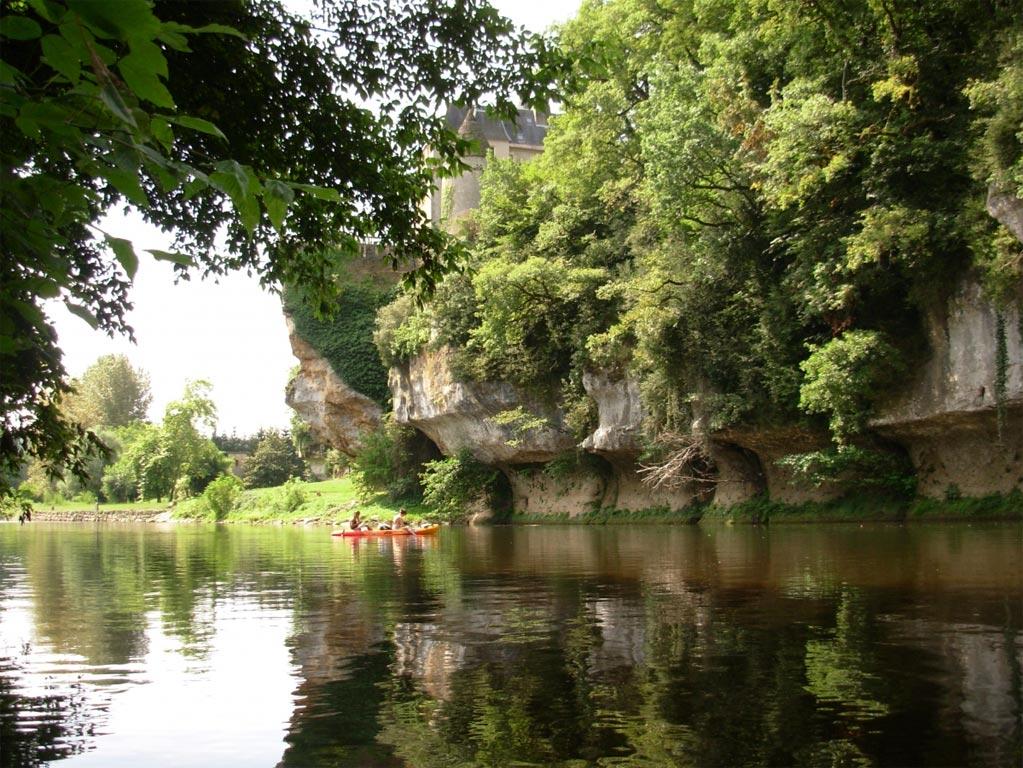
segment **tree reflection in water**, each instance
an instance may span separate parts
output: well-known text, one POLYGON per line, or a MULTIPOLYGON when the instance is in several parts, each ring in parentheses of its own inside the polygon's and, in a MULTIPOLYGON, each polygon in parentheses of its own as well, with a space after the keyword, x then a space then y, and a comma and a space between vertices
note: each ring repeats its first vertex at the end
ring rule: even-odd
MULTIPOLYGON (((179 640, 179 653, 205 658, 231 606, 244 599, 258 610, 290 611, 289 671, 296 683, 279 765, 406 766, 604 765, 669 766, 1019 765, 1021 753, 1021 573, 1018 526, 963 529, 809 526, 797 529, 549 529, 450 530, 435 540, 330 542, 322 530, 144 528, 0 530, 0 595, 30 594, 33 633, 52 652, 80 655, 84 667, 139 663, 146 653, 146 617, 157 616, 162 632, 179 640)), ((14 685, 25 672, 9 666, 0 672, 0 716, 7 764, 41 762, 75 750, 103 746, 87 732, 102 700, 92 695, 54 703, 53 734, 24 735, 29 710, 43 706, 14 685)), ((205 734, 181 734, 201 750, 205 734)))

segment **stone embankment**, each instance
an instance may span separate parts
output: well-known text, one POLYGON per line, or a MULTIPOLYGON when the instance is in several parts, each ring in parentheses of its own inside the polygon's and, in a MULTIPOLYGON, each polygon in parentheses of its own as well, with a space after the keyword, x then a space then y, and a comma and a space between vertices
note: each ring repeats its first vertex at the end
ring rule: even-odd
POLYGON ((170 522, 170 512, 164 509, 144 510, 77 510, 73 511, 41 510, 37 509, 32 512, 32 522, 170 522))

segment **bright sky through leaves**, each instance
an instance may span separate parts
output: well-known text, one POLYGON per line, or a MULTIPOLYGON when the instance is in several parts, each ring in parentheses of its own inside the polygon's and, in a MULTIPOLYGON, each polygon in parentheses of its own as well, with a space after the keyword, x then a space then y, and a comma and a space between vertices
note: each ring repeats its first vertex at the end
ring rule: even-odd
MULTIPOLYGON (((168 402, 179 398, 187 380, 203 378, 212 382, 220 432, 251 433, 261 427, 287 427, 291 412, 284 402, 284 389, 291 368, 298 363, 291 353, 278 298, 261 290, 255 278, 233 273, 216 282, 195 280, 174 285, 171 266, 143 255, 130 295, 136 308, 127 316, 138 343, 134 345, 124 338, 111 339, 68 313, 60 304, 50 308, 69 375, 78 376, 102 354, 121 353, 150 374, 153 399, 149 418, 159 420, 168 402)), ((500 11, 517 23, 537 30, 565 20, 577 9, 580 0, 491 0, 500 11)), ((145 249, 173 250, 170 237, 136 216, 113 212, 102 227, 111 234, 131 240, 140 254, 145 249)))

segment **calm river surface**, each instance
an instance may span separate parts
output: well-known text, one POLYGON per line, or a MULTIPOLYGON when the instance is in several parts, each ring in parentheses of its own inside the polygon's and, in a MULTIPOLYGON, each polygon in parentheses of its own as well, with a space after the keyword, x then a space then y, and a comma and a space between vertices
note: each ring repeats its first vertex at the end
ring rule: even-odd
POLYGON ((446 530, 433 539, 352 542, 330 537, 324 528, 74 525, 0 524, 0 766, 29 766, 53 761, 66 766, 719 766, 1018 766, 1023 763, 1021 713, 1023 650, 1023 525, 699 527, 532 527, 446 530))

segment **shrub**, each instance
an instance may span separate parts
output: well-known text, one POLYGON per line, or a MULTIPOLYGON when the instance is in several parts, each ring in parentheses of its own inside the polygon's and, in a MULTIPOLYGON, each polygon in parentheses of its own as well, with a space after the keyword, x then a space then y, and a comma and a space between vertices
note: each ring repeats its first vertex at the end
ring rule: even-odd
POLYGON ((885 340, 881 333, 874 331, 851 330, 821 345, 810 345, 811 354, 800 366, 806 377, 800 391, 800 407, 807 412, 828 415, 831 432, 837 442, 843 443, 852 435, 862 431, 872 412, 872 406, 898 378, 905 368, 897 349, 885 340))
POLYGON ((420 476, 423 488, 423 500, 440 517, 448 521, 460 520, 475 512, 493 508, 495 500, 499 471, 475 459, 467 450, 463 450, 458 455, 426 463, 420 476))
POLYGON ((306 502, 306 494, 302 482, 296 478, 291 478, 280 487, 274 490, 269 499, 269 506, 273 513, 279 515, 290 514, 298 510, 306 502))
POLYGON ((347 472, 350 466, 350 457, 335 448, 331 448, 327 450, 325 457, 325 469, 330 477, 335 478, 342 476, 347 472))
POLYGON ((130 457, 123 457, 107 468, 102 479, 102 491, 104 496, 108 501, 117 502, 128 502, 137 499, 139 482, 135 467, 130 457))
POLYGON ((235 476, 227 474, 216 479, 209 484, 201 496, 201 500, 211 516, 216 520, 224 520, 233 509, 243 489, 241 481, 235 476))
POLYGON ((373 340, 384 364, 388 366, 393 366, 410 359, 418 353, 430 340, 431 328, 430 318, 425 312, 415 307, 413 297, 409 294, 402 294, 392 302, 380 308, 376 316, 373 340))
POLYGON ((393 500, 409 500, 418 498, 421 492, 417 477, 415 456, 412 447, 416 430, 395 423, 392 416, 388 414, 377 430, 367 435, 361 448, 352 460, 353 482, 361 497, 365 499, 374 494, 383 491, 393 500))
POLYGON ((795 479, 816 486, 833 481, 855 484, 858 488, 874 491, 899 498, 911 498, 916 491, 916 480, 912 463, 905 453, 867 449, 849 445, 844 445, 830 450, 788 455, 778 460, 778 464, 792 470, 795 479))

